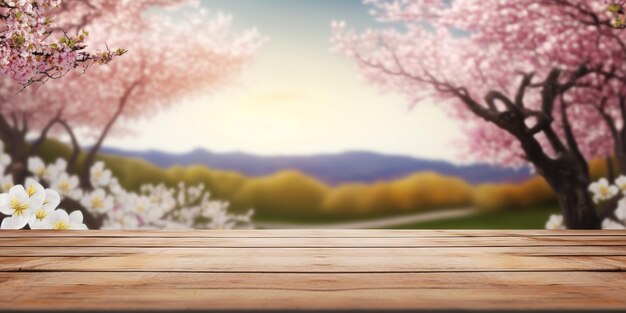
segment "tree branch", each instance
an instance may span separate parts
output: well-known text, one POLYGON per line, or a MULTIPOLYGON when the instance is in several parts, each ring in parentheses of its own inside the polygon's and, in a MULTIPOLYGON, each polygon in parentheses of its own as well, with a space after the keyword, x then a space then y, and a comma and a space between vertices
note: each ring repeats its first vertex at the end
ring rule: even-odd
POLYGON ((55 116, 55 117, 48 122, 41 131, 39 136, 37 140, 32 144, 29 153, 31 155, 36 155, 38 154, 41 147, 47 138, 47 136, 50 130, 59 120, 62 111, 60 110, 55 116))
POLYGON ((67 168, 69 172, 74 173, 76 172, 76 166, 81 149, 76 136, 73 130, 69 124, 64 119, 59 119, 58 122, 66 131, 70 137, 73 150, 72 154, 68 162, 67 168))
POLYGON ((535 74, 533 73, 529 73, 523 75, 522 81, 519 87, 515 97, 515 103, 518 107, 523 108, 525 107, 524 102, 523 100, 526 92, 526 89, 531 85, 532 79, 533 78, 535 74))
POLYGON ((568 147, 569 149, 583 166, 585 171, 588 172, 587 163, 579 147, 571 126, 567 112, 567 103, 564 99, 563 95, 559 96, 561 101, 560 112, 562 121, 562 125, 568 147))
POLYGON ((95 161, 96 154, 100 149, 104 141, 114 124, 122 114, 133 91, 139 86, 144 77, 140 77, 131 84, 126 90, 120 99, 118 105, 118 107, 114 114, 105 126, 97 141, 88 153, 85 159, 80 177, 82 187, 88 189, 92 188, 89 178, 90 169, 95 161))

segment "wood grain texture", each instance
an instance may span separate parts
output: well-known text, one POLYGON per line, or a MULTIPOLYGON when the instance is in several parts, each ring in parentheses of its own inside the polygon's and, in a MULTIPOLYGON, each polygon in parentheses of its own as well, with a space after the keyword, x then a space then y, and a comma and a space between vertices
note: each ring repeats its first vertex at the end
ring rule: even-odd
POLYGON ((1 231, 0 239, 0 310, 200 310, 307 309, 316 310, 339 309, 394 310, 398 309, 449 310, 626 310, 626 231, 443 231, 339 230, 264 230, 258 231, 131 232, 86 231, 82 232, 26 231, 1 231))
POLYGON ((585 230, 365 230, 343 229, 330 230, 302 229, 293 229, 289 230, 196 230, 192 232, 184 231, 152 231, 148 230, 130 231, 119 231, 91 230, 86 233, 82 231, 67 231, 56 233, 44 230, 23 230, 3 232, 1 237, 36 237, 40 236, 47 237, 161 237, 170 238, 174 237, 195 238, 232 238, 237 237, 260 238, 302 238, 311 237, 344 238, 358 237, 362 238, 395 237, 416 237, 420 238, 427 237, 504 237, 565 236, 589 236, 593 237, 604 236, 626 236, 624 230, 605 230, 601 232, 585 230))

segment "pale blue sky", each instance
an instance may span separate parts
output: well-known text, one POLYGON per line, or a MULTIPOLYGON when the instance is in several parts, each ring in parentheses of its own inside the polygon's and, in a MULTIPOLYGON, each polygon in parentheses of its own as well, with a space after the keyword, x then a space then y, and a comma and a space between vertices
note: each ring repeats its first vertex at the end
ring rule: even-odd
POLYGON ((240 151, 264 155, 330 153, 351 150, 366 150, 386 153, 445 159, 455 161, 457 152, 452 146, 452 141, 462 137, 456 124, 435 106, 425 105, 409 111, 405 100, 395 94, 385 94, 378 89, 361 81, 352 62, 330 51, 331 20, 345 20, 349 26, 361 29, 381 26, 368 15, 368 8, 358 0, 203 0, 201 5, 211 12, 222 12, 234 15, 235 28, 244 29, 254 27, 270 39, 259 52, 253 65, 245 72, 241 84, 215 96, 199 98, 161 114, 155 118, 135 125, 136 133, 133 138, 109 139, 106 144, 127 149, 155 149, 182 152, 198 147, 220 152, 240 151))

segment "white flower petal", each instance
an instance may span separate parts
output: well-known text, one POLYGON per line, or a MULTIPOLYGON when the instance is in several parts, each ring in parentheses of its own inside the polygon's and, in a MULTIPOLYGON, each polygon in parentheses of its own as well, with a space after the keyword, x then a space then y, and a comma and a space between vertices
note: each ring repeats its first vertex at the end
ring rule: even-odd
POLYGON ((83 222, 83 215, 81 211, 77 210, 75 211, 74 211, 69 214, 69 223, 72 224, 82 224, 83 222))
POLYGON ((14 229, 12 217, 7 217, 3 219, 1 224, 0 225, 0 229, 6 230, 10 230, 14 229))
POLYGON ((29 222, 29 227, 34 230, 43 230, 52 229, 52 224, 46 219, 42 220, 44 221, 36 220, 32 223, 29 222))
POLYGON ((88 230, 88 228, 85 224, 81 223, 79 224, 71 224, 70 227, 71 230, 88 230))
POLYGON ((29 198, 27 193, 22 185, 14 185, 9 191, 9 199, 17 198, 20 202, 24 202, 29 198))
POLYGON ((25 227, 29 221, 30 215, 27 215, 23 214, 21 215, 13 215, 12 217, 13 229, 21 229, 25 227))
POLYGON ((58 209, 51 213, 50 214, 50 222, 53 224, 59 222, 63 222, 69 224, 69 216, 67 212, 63 209, 58 209))
POLYGON ((40 199, 42 203, 43 202, 46 196, 44 187, 35 180, 30 177, 26 179, 25 184, 25 189, 31 198, 35 198, 40 199))
POLYGON ((619 230, 626 229, 625 225, 620 223, 618 223, 610 219, 605 219, 602 223, 602 229, 609 230, 619 230))
POLYGON ((46 194, 45 200, 43 205, 47 210, 51 211, 55 209, 60 204, 61 198, 59 194, 59 193, 52 189, 46 189, 45 192, 45 196, 46 194))
POLYGON ((11 215, 13 214, 13 210, 10 206, 9 199, 9 195, 6 193, 2 193, 4 194, 0 194, 0 212, 3 214, 7 215, 11 215))

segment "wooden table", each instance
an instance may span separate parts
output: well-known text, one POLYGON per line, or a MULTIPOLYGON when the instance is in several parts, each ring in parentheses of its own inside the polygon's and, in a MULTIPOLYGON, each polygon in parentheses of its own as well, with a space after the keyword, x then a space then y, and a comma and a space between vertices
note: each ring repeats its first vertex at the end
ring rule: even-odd
POLYGON ((572 310, 613 309, 626 310, 626 231, 428 231, 354 230, 257 230, 250 231, 138 232, 89 231, 76 232, 0 231, 0 310, 112 310, 116 309, 205 310, 231 309, 240 310, 267 309, 365 309, 377 311, 385 309, 456 310, 461 309, 572 310))

